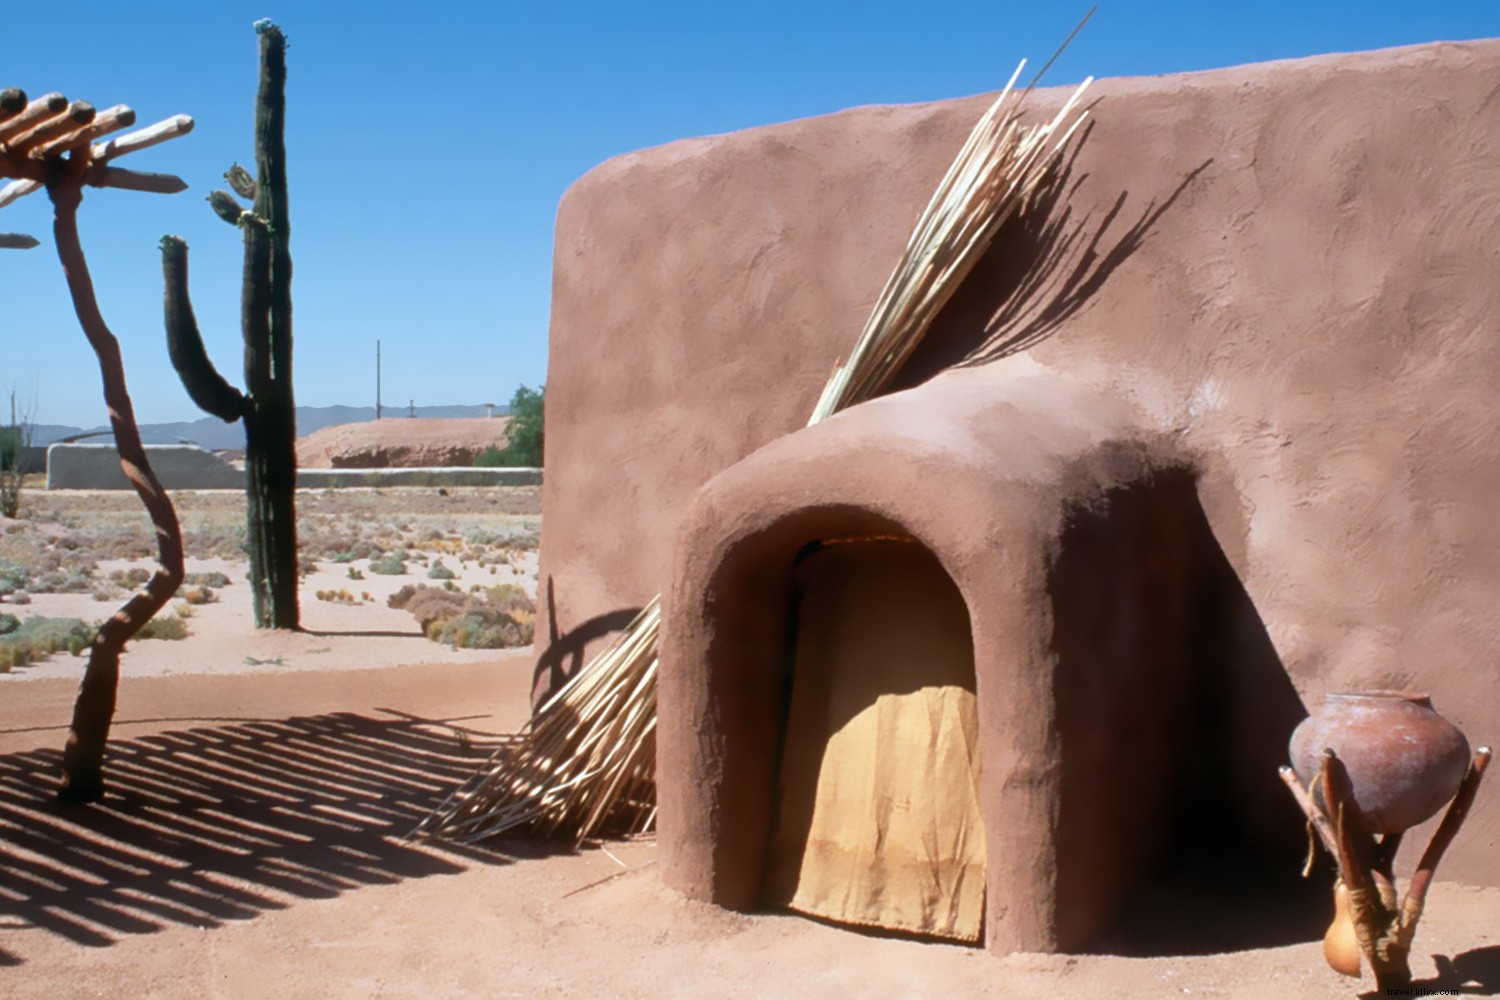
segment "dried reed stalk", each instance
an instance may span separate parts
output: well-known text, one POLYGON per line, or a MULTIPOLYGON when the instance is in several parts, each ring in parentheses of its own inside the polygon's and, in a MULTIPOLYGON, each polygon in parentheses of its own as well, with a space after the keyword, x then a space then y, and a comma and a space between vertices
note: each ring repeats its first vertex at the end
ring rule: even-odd
MULTIPOLYGON (((420 824, 414 834, 469 843, 522 827, 544 833, 571 832, 579 841, 602 834, 630 834, 648 831, 654 823, 657 641, 661 618, 658 596, 608 649, 587 664, 538 710, 519 740, 503 749, 420 824)), ((1035 127, 1021 124, 1021 107, 1036 81, 1012 98, 1024 61, 976 125, 920 217, 897 266, 886 283, 848 361, 837 366, 808 422, 813 425, 842 409, 877 395, 909 358, 938 313, 986 249, 1000 226, 1020 208, 1042 180, 1087 114, 1072 115, 1091 78, 1079 86, 1051 121, 1035 127)))

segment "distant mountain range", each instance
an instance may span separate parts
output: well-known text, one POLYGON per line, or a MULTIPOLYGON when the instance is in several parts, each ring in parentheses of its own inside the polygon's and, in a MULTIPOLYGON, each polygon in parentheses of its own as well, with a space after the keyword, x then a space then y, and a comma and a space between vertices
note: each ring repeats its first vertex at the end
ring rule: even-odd
MULTIPOLYGON (((139 425, 143 441, 150 444, 190 442, 210 450, 227 450, 244 448, 244 430, 239 422, 228 424, 211 416, 192 421, 139 425)), ((297 433, 302 437, 327 426, 375 420, 374 406, 355 407, 338 405, 323 407, 296 407, 297 433)), ((388 407, 383 410, 384 419, 397 419, 410 416, 440 418, 486 417, 488 410, 483 404, 405 408, 388 407)), ((87 434, 99 434, 98 440, 108 440, 109 428, 104 425, 89 429, 62 425, 37 424, 32 426, 32 445, 41 446, 87 434)), ((498 416, 508 413, 508 406, 496 405, 493 412, 498 416)))

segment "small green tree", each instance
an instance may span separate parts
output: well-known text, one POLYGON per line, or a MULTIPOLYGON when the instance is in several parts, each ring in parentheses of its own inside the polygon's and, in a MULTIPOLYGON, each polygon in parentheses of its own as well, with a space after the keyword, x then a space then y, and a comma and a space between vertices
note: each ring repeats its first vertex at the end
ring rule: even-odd
POLYGON ((512 467, 538 468, 543 465, 544 443, 544 406, 545 384, 534 389, 520 385, 510 401, 510 422, 507 428, 507 446, 502 450, 500 465, 512 467))

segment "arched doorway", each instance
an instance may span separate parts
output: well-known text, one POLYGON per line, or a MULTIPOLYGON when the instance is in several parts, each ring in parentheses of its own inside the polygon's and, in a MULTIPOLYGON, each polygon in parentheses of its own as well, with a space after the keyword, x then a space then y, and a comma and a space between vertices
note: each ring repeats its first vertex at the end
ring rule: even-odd
POLYGON ((985 890, 985 842, 978 796, 980 769, 973 644, 968 610, 957 587, 931 551, 907 536, 884 535, 822 540, 804 549, 796 564, 774 823, 764 880, 765 902, 834 921, 975 942, 982 933, 985 890))

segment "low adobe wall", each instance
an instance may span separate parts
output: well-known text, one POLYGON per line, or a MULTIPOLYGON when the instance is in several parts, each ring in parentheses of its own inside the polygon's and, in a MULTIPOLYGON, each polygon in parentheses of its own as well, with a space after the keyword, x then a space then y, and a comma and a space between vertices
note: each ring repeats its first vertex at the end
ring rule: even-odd
MULTIPOLYGON (((430 468, 340 469, 297 469, 298 488, 334 488, 420 486, 516 486, 541 485, 541 468, 434 467, 430 468)), ((244 489, 246 484, 245 471, 194 445, 149 445, 145 448, 154 473, 167 489, 244 489)), ((119 460, 113 444, 58 443, 47 449, 47 489, 130 489, 130 484, 120 469, 119 460)))
MULTIPOLYGON (((130 489, 131 485, 121 469, 119 456, 113 443, 56 443, 47 448, 47 489, 97 489, 120 490, 130 489)), ((168 489, 244 489, 245 473, 223 461, 212 453, 195 445, 145 445, 148 460, 159 481, 168 489)))
MULTIPOLYGON (((1168 441, 1189 470, 1202 519, 1262 630, 1266 645, 1306 706, 1328 691, 1368 687, 1421 689, 1478 744, 1500 738, 1500 673, 1494 669, 1494 608, 1500 605, 1500 522, 1489 513, 1499 485, 1500 284, 1495 280, 1493 238, 1500 212, 1500 42, 1485 40, 1097 84, 1092 123, 1049 191, 1012 223, 942 316, 903 381, 914 387, 976 349, 995 383, 1045 372, 1131 408, 1141 440, 1168 441)), ((672 551, 704 484, 768 443, 803 427, 828 373, 849 348, 923 205, 986 100, 975 98, 919 106, 870 108, 643 151, 605 163, 572 187, 559 210, 548 392, 548 465, 541 563, 555 648, 675 588, 672 551)), ((1443 869, 1448 878, 1500 885, 1500 796, 1483 793, 1443 869)), ((663 852, 687 844, 694 751, 663 730, 663 852)), ((710 698, 702 662, 663 659, 663 716, 710 698)), ((708 871, 668 865, 667 878, 699 895, 713 895, 708 871)), ((1058 669, 1068 637, 1050 634, 1037 662, 1058 669)), ((675 563, 684 575, 707 538, 694 528, 675 563)), ((929 523, 962 515, 935 490, 929 523)), ((1064 96, 1052 90, 1035 95, 1035 115, 1047 114, 1064 96)), ((1052 593, 1034 609, 1041 616, 1069 595, 1052 593)), ((542 683, 562 659, 542 651, 542 683)))

